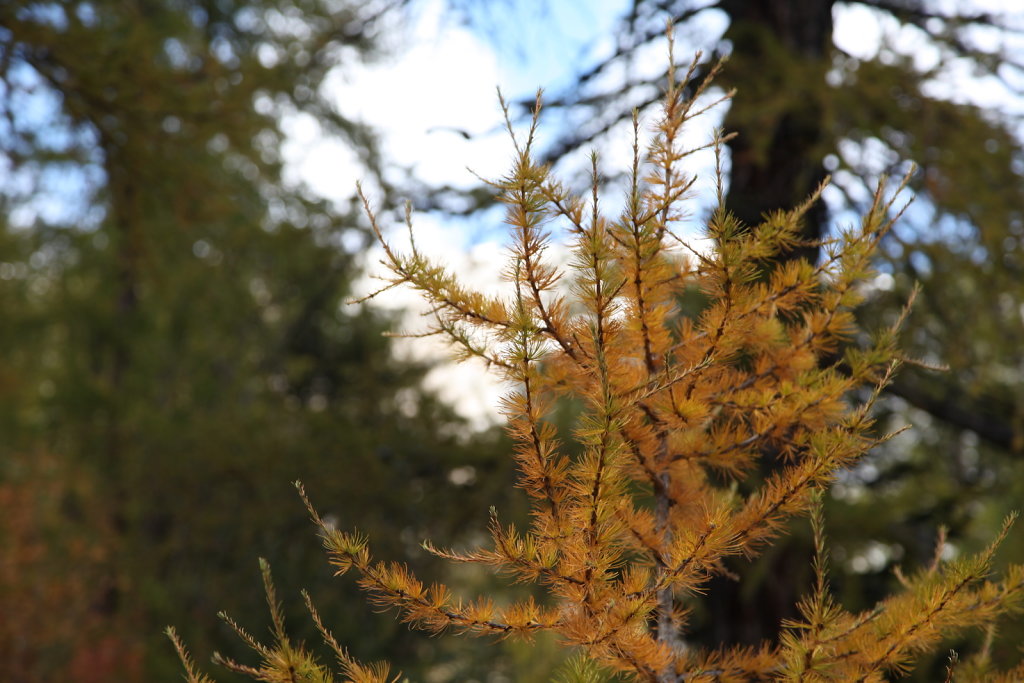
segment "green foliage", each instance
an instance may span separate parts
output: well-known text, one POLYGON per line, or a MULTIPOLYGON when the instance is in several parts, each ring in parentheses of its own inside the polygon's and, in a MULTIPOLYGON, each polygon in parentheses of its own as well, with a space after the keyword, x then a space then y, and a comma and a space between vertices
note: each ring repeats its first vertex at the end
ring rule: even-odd
MULTIPOLYGON (((366 244, 367 231, 354 206, 332 206, 282 177, 282 117, 304 115, 357 149, 372 174, 379 171, 375 142, 366 127, 347 119, 325 99, 321 88, 328 69, 371 57, 381 16, 365 3, 306 0, 120 2, 121 0, 0 4, 0 161, 6 181, 0 192, 0 424, 0 484, 49 491, 48 477, 78 478, 82 485, 60 487, 32 520, 14 514, 15 495, 5 500, 4 515, 33 534, 55 563, 61 549, 83 543, 60 573, 42 572, 33 558, 17 558, 18 576, 4 579, 2 605, 21 605, 24 594, 74 593, 74 598, 34 613, 31 634, 3 633, 7 647, 28 650, 7 676, 32 680, 155 680, 174 676, 178 664, 161 644, 159 629, 169 621, 185 624, 184 636, 216 647, 224 635, 208 606, 230 601, 235 578, 258 548, 274 560, 280 579, 316 590, 327 580, 315 549, 294 532, 305 517, 300 505, 284 511, 278 507, 294 478, 315 479, 336 503, 326 512, 348 520, 356 510, 382 510, 361 521, 397 555, 412 560, 423 554, 412 539, 465 527, 459 512, 428 518, 441 499, 490 500, 507 475, 487 454, 503 447, 497 434, 463 439, 464 423, 419 387, 425 369, 395 360, 381 334, 392 321, 365 307, 342 308, 359 269, 353 245, 366 244), (447 476, 457 466, 477 467, 477 483, 457 487, 447 476), (106 667, 107 650, 144 662, 132 669, 106 667), (91 635, 95 624, 105 633, 102 648, 91 635)), ((380 646, 377 635, 361 628, 367 612, 336 607, 324 615, 365 652, 380 646)), ((425 664, 452 655, 422 647, 414 655, 425 664)), ((248 620, 260 611, 244 604, 231 610, 248 620)), ((228 639, 220 648, 233 657, 240 647, 228 639)), ((18 543, 27 555, 38 546, 18 543)))
POLYGON ((556 670, 552 679, 553 683, 608 683, 613 680, 608 671, 592 660, 581 654, 577 654, 571 657, 556 670))

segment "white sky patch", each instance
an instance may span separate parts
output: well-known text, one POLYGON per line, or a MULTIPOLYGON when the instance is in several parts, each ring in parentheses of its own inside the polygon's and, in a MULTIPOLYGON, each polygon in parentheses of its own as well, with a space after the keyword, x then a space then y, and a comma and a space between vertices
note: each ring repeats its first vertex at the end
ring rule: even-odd
MULTIPOLYGON (((367 123, 381 134, 386 165, 412 169, 417 177, 431 184, 448 184, 466 188, 476 183, 466 166, 486 176, 501 172, 508 156, 504 138, 498 132, 503 119, 496 95, 496 85, 503 79, 492 49, 466 28, 445 23, 440 1, 427 2, 411 25, 397 28, 407 47, 396 49, 394 56, 367 64, 343 64, 329 75, 323 87, 326 95, 337 102, 348 117, 367 123), (465 131, 475 137, 469 141, 457 131, 465 131)), ((309 117, 293 117, 288 123, 289 140, 284 153, 292 168, 321 195, 338 201, 352 196, 355 183, 366 175, 360 162, 344 142, 324 140, 318 124, 309 117)))
POLYGON ((833 8, 834 29, 833 34, 833 43, 841 50, 861 60, 871 59, 876 54, 883 39, 884 30, 879 21, 883 13, 862 5, 855 5, 840 3, 833 8))
POLYGON ((439 2, 430 5, 411 30, 411 45, 395 60, 355 71, 337 70, 327 86, 329 94, 339 100, 346 111, 370 124, 384 134, 385 154, 389 163, 412 168, 418 177, 429 183, 445 182, 468 187, 476 182, 465 170, 468 165, 485 176, 501 172, 506 155, 499 135, 483 135, 500 127, 502 118, 496 95, 496 86, 502 79, 493 51, 467 29, 443 24, 439 2), (456 131, 465 131, 477 137, 468 141, 456 131))
POLYGON ((319 123, 309 114, 302 113, 286 118, 282 126, 287 136, 282 152, 289 165, 285 176, 289 180, 300 179, 319 195, 336 200, 351 196, 355 183, 362 177, 360 161, 351 146, 340 140, 325 137, 319 123))

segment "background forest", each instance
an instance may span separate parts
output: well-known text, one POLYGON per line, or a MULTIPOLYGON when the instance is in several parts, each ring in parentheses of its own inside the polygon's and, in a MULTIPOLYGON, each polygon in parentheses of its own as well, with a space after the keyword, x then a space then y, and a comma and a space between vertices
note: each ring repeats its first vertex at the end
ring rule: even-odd
MULTIPOLYGON (((312 634, 296 592, 307 587, 336 636, 363 660, 386 658, 413 680, 546 680, 562 656, 552 644, 489 646, 442 637, 429 640, 374 612, 349 582, 334 580, 290 482, 306 481, 324 512, 370 534, 379 556, 408 561, 421 577, 438 576, 469 591, 497 586, 489 576, 430 562, 418 545, 426 537, 454 546, 479 541, 491 505, 513 518, 525 503, 511 487, 513 464, 499 428, 482 429, 422 384, 429 365, 396 353, 382 332, 399 324, 395 311, 345 305, 368 267, 369 229, 347 190, 329 200, 313 189, 362 177, 389 210, 407 196, 434 221, 487 237, 489 192, 403 165, 356 102, 341 99, 330 83, 402 53, 404 31, 430 8, 496 48, 497 59, 532 65, 522 91, 547 86, 542 153, 564 173, 582 172, 586 149, 610 147, 629 126, 630 112, 656 102, 664 75, 664 22, 676 20, 676 55, 730 56, 718 86, 739 89, 722 123, 730 132, 727 206, 745 222, 801 202, 828 172, 836 181, 806 225, 809 238, 826 235, 863 213, 879 175, 916 165, 914 207, 885 240, 863 315, 868 328, 892 321, 915 281, 924 285, 902 340, 909 355, 950 365, 944 374, 905 368, 883 400, 883 423, 914 425, 839 480, 824 508, 838 598, 851 610, 869 605, 894 588, 893 567, 927 564, 940 526, 948 527, 949 553, 978 550, 1024 497, 1024 170, 1019 99, 1024 88, 1024 14, 1007 2, 770 0, 584 3, 267 0, 17 0, 0 5, 0 613, 0 677, 9 681, 178 680, 179 664, 161 629, 173 622, 201 662, 215 649, 233 656, 240 646, 215 615, 222 608, 255 631, 265 620, 255 557, 269 558, 296 637, 312 634), (312 120, 337 154, 335 178, 294 174, 287 150, 297 122, 312 120), (564 72, 542 67, 560 41, 579 49, 564 72), (583 38, 572 27, 582 18, 608 32, 583 38)), ((754 564, 729 566, 742 580, 715 579, 698 634, 704 644, 754 643, 772 638, 812 579, 810 528, 803 522, 754 564)), ((992 645, 992 657, 1017 661, 1022 625, 1004 624, 992 645)), ((491 131, 479 128, 432 131, 441 140, 485 142, 491 131)), ((1017 528, 1001 549, 998 562, 1024 561, 1024 534, 1017 528)), ((441 71, 435 88, 408 83, 416 97, 437 98, 461 74, 441 71)), ((929 681, 945 666, 945 654, 916 674, 929 681)), ((513 101, 513 115, 529 118, 532 97, 513 101)), ((981 646, 985 633, 950 646, 966 652, 981 646)), ((350 97, 394 96, 369 89, 350 97)))

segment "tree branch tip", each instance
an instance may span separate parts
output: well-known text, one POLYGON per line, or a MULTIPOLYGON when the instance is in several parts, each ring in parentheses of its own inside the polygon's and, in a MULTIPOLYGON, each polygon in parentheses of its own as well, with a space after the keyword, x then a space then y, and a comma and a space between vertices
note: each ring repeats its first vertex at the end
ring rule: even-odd
POLYGON ((951 368, 948 364, 939 362, 931 362, 921 359, 907 356, 900 354, 897 359, 903 364, 924 370, 938 372, 949 372, 951 368))

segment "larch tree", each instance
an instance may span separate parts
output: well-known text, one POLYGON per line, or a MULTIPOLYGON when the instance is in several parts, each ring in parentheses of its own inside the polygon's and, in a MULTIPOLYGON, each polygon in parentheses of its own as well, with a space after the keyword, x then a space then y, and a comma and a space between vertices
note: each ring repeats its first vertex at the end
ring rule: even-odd
MULTIPOLYGON (((898 586, 888 578, 901 559, 918 561, 927 556, 937 526, 947 525, 953 548, 981 547, 991 525, 1024 495, 1021 453, 1024 400, 1019 339, 1024 338, 1021 256, 1024 245, 1024 178, 1019 99, 1024 65, 1024 14, 1015 3, 946 3, 930 0, 637 0, 626 4, 612 50, 580 72, 578 81, 546 97, 546 111, 569 123, 552 143, 538 150, 540 160, 585 169, 585 150, 628 128, 632 110, 656 106, 665 73, 649 64, 666 16, 674 19, 681 43, 708 51, 704 69, 726 54, 730 64, 719 82, 740 92, 724 116, 724 128, 738 134, 727 143, 725 206, 740 220, 752 225, 774 211, 795 209, 829 173, 834 181, 805 217, 801 233, 811 242, 782 258, 821 256, 813 241, 830 235, 850 217, 868 211, 880 176, 901 177, 911 161, 919 170, 909 181, 918 199, 912 211, 884 238, 875 256, 880 278, 858 314, 866 324, 885 324, 898 314, 916 281, 925 286, 906 324, 906 352, 950 367, 940 374, 909 366, 884 390, 882 410, 916 424, 896 448, 882 447, 825 502, 854 522, 834 529, 845 591, 878 595, 898 586)), ((811 538, 804 532, 786 552, 771 553, 751 575, 760 577, 762 590, 730 593, 728 580, 719 586, 715 629, 702 634, 703 643, 753 643, 778 636, 777 627, 810 577, 799 573, 790 559, 810 552, 811 538)), ((1006 630, 1001 650, 1013 659, 1021 634, 1006 630)), ((528 119, 533 102, 524 98, 512 111, 528 119)), ((1019 562, 1024 547, 1008 549, 1019 562)))
MULTIPOLYGON (((729 211, 721 167, 717 179, 717 206, 705 220, 705 248, 675 232, 691 201, 695 178, 685 167, 693 153, 711 147, 719 160, 731 136, 718 133, 705 147, 687 148, 682 141, 685 126, 725 98, 707 97, 715 67, 701 77, 698 59, 677 82, 670 51, 667 87, 652 141, 644 152, 641 123, 635 116, 633 152, 623 209, 609 216, 600 189, 601 163, 592 155, 590 192, 574 194, 534 157, 540 97, 528 132, 518 139, 509 123, 515 151, 511 172, 492 183, 505 209, 510 234, 503 295, 478 293, 418 249, 409 210, 410 248, 405 252, 390 244, 368 200, 364 200, 395 286, 412 286, 430 303, 434 323, 426 333, 445 335, 462 357, 482 359, 511 386, 502 406, 514 442, 520 487, 532 501, 528 527, 508 523, 492 511, 490 545, 470 552, 423 546, 440 559, 488 566, 518 582, 539 585, 540 593, 523 600, 463 599, 442 583, 426 584, 399 562, 374 560, 367 537, 321 515, 301 484, 297 486, 338 575, 352 572, 375 605, 428 632, 529 639, 549 631, 580 653, 568 680, 598 680, 604 672, 651 683, 690 681, 802 680, 880 681, 913 669, 916 655, 938 648, 951 634, 986 625, 1019 607, 1024 593, 1024 566, 1012 566, 1000 580, 988 580, 995 548, 1009 532, 1009 518, 982 552, 944 562, 941 538, 931 565, 902 575, 903 590, 864 610, 849 611, 832 597, 821 498, 839 472, 860 462, 869 449, 895 436, 874 424, 871 410, 904 361, 896 340, 910 309, 870 335, 859 331, 852 310, 863 299, 874 252, 906 207, 896 204, 909 176, 886 199, 880 186, 859 228, 812 242, 801 227, 823 190, 819 187, 797 206, 748 225, 729 211), (704 647, 688 638, 691 617, 713 593, 712 578, 730 572, 727 560, 754 558, 786 532, 789 519, 810 513, 814 533, 813 582, 777 641, 745 646, 704 647), (584 405, 572 436, 582 452, 569 458, 550 418, 558 401, 569 396, 584 405), (549 254, 553 231, 566 235, 570 256, 563 264, 549 254), (708 303, 693 315, 684 314, 679 303, 696 290, 708 303), (813 246, 822 252, 817 263, 800 256, 813 246), (760 469, 768 458, 775 462, 767 476, 760 469)), ((335 680, 307 647, 289 638, 267 565, 262 565, 274 639, 266 645, 226 614, 222 616, 261 658, 255 665, 215 655, 225 668, 261 680, 335 680)), ((363 665, 334 637, 307 594, 305 602, 345 681, 392 681, 387 664, 363 665)), ((1016 680, 1024 669, 998 674, 982 652, 963 665, 950 661, 950 680, 1016 680)), ((190 683, 211 681, 196 666, 172 629, 190 683)))

